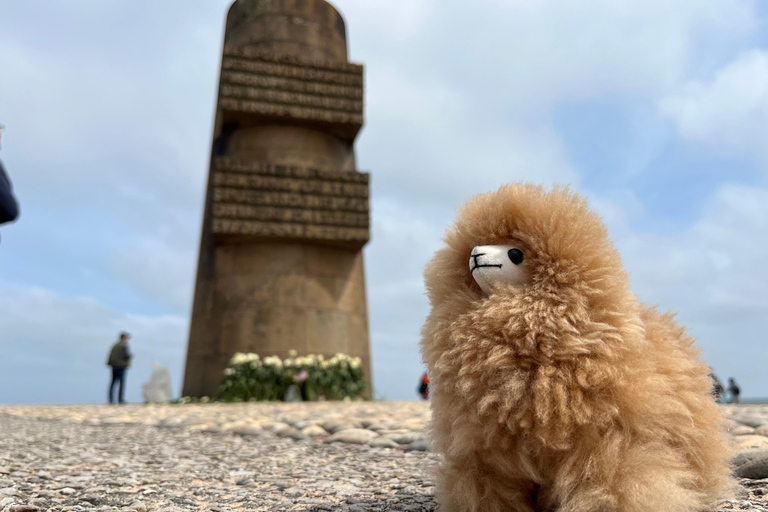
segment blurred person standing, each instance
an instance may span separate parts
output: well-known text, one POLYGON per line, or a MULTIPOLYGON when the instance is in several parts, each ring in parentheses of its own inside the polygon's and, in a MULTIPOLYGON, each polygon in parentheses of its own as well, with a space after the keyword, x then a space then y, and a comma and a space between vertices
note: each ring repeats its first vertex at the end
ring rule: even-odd
POLYGON ((128 342, 130 335, 123 331, 119 336, 119 340, 112 345, 107 363, 112 369, 112 378, 109 389, 108 398, 110 403, 114 403, 114 394, 115 386, 119 383, 118 403, 125 403, 124 397, 125 379, 125 375, 130 363, 132 356, 128 348, 128 342))
POLYGON ((430 381, 426 372, 422 374, 417 391, 423 400, 429 400, 429 385, 430 381))
POLYGON ((725 389, 721 382, 714 372, 714 371, 710 366, 710 377, 713 383, 712 392, 713 397, 716 403, 723 403, 723 397, 725 393, 725 389))
MULTIPOLYGON (((12 192, 12 186, 1 161, 0 162, 0 224, 11 222, 17 219, 19 213, 18 204, 12 192)), ((1 137, 4 126, 0 124, 0 137, 1 137)))
POLYGON ((729 403, 733 403, 738 404, 740 403, 740 388, 737 384, 734 378, 728 378, 728 391, 730 395, 729 403))

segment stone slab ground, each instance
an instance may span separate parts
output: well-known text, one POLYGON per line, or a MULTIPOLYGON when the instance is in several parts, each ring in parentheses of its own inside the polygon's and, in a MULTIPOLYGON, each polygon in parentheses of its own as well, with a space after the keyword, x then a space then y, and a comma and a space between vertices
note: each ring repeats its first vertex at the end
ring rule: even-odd
MULTIPOLYGON (((305 404, 235 404, 87 406, 0 406, 0 512, 122 510, 175 512, 185 510, 220 512, 245 510, 270 511, 436 511, 431 473, 437 461, 422 431, 429 417, 428 404, 416 402, 327 403, 305 404)), ((742 488, 737 499, 719 503, 718 510, 768 511, 768 467, 768 406, 724 406, 734 441, 740 449, 734 470, 752 478, 741 478, 742 488)))

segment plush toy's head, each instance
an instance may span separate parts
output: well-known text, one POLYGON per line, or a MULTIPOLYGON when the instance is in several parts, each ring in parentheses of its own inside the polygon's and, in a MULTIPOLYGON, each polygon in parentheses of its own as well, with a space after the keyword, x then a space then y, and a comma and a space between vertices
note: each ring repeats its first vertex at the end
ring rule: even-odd
POLYGON ((463 205, 454 224, 445 237, 446 246, 437 253, 425 271, 426 284, 432 308, 431 320, 445 326, 466 314, 472 315, 471 322, 486 330, 510 340, 518 339, 528 352, 543 351, 550 355, 569 345, 561 333, 580 329, 584 321, 613 323, 618 314, 632 313, 636 305, 618 253, 609 239, 604 224, 583 198, 563 186, 547 191, 543 187, 526 184, 512 184, 491 193, 476 196, 463 205))
POLYGON ((486 294, 490 294, 496 284, 501 283, 522 286, 525 282, 525 256, 522 250, 512 245, 489 245, 473 247, 469 261, 470 273, 477 284, 486 294))

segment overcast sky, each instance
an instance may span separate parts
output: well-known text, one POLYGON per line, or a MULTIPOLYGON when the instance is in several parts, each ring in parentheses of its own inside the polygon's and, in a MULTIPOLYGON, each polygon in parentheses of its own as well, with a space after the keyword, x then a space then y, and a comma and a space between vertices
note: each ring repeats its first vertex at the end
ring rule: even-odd
MULTIPOLYGON (((366 65, 366 124, 357 141, 358 167, 371 173, 372 240, 364 250, 376 395, 392 399, 413 399, 422 367, 418 350, 419 330, 428 310, 420 274, 461 203, 471 195, 515 180, 573 184, 603 214, 642 300, 673 310, 698 339, 705 359, 722 378, 736 376, 746 397, 768 397, 768 230, 768 3, 748 0, 539 0, 336 0, 348 27, 350 60, 366 65)), ((132 331, 136 361, 128 376, 128 400, 141 401, 140 384, 149 378, 153 360, 170 367, 175 394, 180 392, 191 303, 227 0, 101 1, 8 0, 0 3, 0 123, 6 124, 1 154, 23 208, 20 222, 0 229, 0 403, 104 402, 107 381, 106 352, 120 330, 132 331)))

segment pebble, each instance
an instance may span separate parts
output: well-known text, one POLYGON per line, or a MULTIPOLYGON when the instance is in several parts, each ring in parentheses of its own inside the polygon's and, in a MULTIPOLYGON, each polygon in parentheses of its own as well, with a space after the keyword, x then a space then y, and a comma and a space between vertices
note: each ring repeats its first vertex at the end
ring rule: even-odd
POLYGON ((301 431, 303 434, 309 437, 318 437, 327 435, 329 433, 324 429, 317 425, 311 425, 303 428, 301 431))
POLYGON ((295 440, 300 441, 307 441, 311 438, 309 436, 305 434, 301 431, 294 429, 293 429, 286 435, 289 437, 295 440))
POLYGON ((414 441, 409 444, 405 447, 405 452, 416 451, 431 451, 428 440, 424 439, 420 439, 415 441, 414 441))
POLYGON ((737 414, 731 417, 732 420, 740 424, 749 426, 755 428, 759 427, 767 423, 768 418, 764 416, 760 415, 761 416, 746 414, 737 414))
POLYGON ((405 432, 407 433, 389 434, 383 436, 390 439, 399 444, 403 445, 407 445, 419 440, 424 439, 424 434, 417 432, 405 432))
POLYGON ((334 433, 340 428, 357 428, 362 427, 362 424, 353 424, 353 422, 346 418, 342 417, 331 417, 321 423, 321 427, 330 433, 334 433))
POLYGON ((759 435, 742 435, 735 438, 736 445, 738 450, 757 449, 768 449, 768 437, 763 436, 759 435))
POLYGON ((743 478, 754 479, 768 478, 768 457, 760 457, 762 458, 757 458, 735 469, 736 475, 743 478))
POLYGON ((377 433, 366 429, 354 428, 341 430, 325 439, 324 442, 329 443, 337 442, 355 444, 366 444, 379 434, 377 433))
POLYGON ((341 423, 343 424, 337 425, 329 430, 330 433, 335 434, 345 430, 360 429, 361 425, 354 423, 341 423))
POLYGON ((139 501, 135 501, 127 507, 129 510, 133 510, 137 512, 147 512, 147 507, 143 502, 139 501))
POLYGON ((368 442, 368 446, 379 448, 399 448, 399 444, 392 440, 385 437, 377 437, 372 439, 368 442))
POLYGON ((249 426, 247 427, 238 427, 232 430, 234 433, 243 436, 255 436, 260 435, 265 431, 258 427, 249 426))
POLYGON ((290 425, 283 422, 278 422, 271 426, 270 430, 278 436, 282 436, 287 434, 295 428, 290 425))

